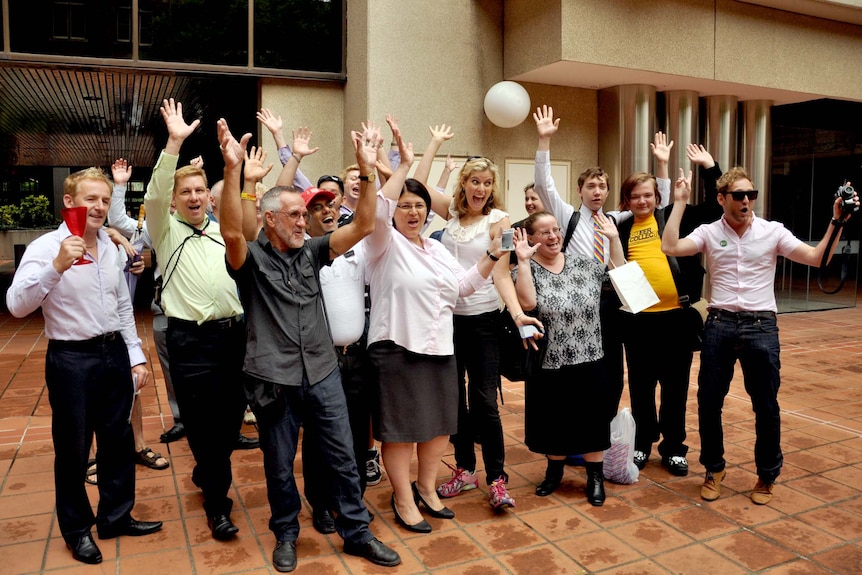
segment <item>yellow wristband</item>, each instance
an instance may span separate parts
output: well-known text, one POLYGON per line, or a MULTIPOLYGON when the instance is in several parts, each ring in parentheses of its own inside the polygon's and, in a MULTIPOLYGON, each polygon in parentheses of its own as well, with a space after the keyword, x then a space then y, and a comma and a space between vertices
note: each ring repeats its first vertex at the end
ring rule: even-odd
POLYGON ((241 199, 244 200, 255 201, 257 200, 257 196, 253 194, 242 192, 241 195, 241 199))

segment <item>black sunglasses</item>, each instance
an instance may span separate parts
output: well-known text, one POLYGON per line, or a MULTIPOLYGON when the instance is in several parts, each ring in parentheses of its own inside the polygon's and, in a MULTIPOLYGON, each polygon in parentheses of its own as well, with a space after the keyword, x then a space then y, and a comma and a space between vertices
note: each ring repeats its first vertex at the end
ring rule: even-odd
POLYGON ((744 190, 742 191, 730 191, 722 192, 726 195, 731 195, 734 200, 739 201, 743 201, 746 196, 751 201, 756 200, 758 195, 758 190, 744 190))

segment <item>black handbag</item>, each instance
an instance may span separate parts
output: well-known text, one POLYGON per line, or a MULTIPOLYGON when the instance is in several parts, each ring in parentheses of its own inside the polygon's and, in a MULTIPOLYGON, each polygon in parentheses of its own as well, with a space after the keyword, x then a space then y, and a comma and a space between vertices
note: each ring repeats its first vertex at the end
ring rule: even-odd
POLYGON ((535 350, 528 344, 526 350, 517 327, 509 312, 505 307, 500 313, 499 318, 498 340, 499 344, 499 371, 501 375, 510 381, 523 381, 540 370, 546 344, 544 338, 536 341, 539 351, 535 350))

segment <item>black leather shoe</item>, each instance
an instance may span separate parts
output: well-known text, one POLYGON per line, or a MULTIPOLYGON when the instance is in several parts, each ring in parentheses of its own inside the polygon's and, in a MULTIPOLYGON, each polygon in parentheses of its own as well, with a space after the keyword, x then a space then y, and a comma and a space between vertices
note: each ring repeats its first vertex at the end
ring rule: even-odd
POLYGON ((548 478, 546 477, 541 483, 537 485, 536 490, 536 495, 540 497, 545 497, 550 495, 558 488, 561 483, 561 478, 548 478))
POLYGON ((213 538, 220 541, 226 541, 232 539, 239 530, 231 521, 227 513, 208 517, 207 522, 211 530, 213 538))
POLYGON ((314 527, 320 534, 331 534, 336 532, 335 521, 333 515, 329 510, 324 509, 322 510, 314 510, 312 514, 314 527))
POLYGON ((67 543, 67 547, 72 551, 73 558, 78 561, 89 564, 97 564, 102 562, 102 555, 100 551, 92 537, 91 533, 87 532, 86 534, 80 537, 74 545, 67 543))
POLYGON ((674 455, 675 456, 663 457, 662 462, 663 466, 674 476, 687 476, 689 470, 687 461, 685 457, 686 456, 674 455))
POLYGON ((276 570, 280 572, 290 572, 296 569, 297 563, 295 543, 286 541, 278 541, 274 550, 272 562, 276 570))
POLYGON ((159 531, 163 525, 161 521, 154 521, 152 522, 130 519, 127 524, 120 526, 113 526, 98 530, 99 539, 108 539, 115 538, 119 536, 145 536, 159 531))
POLYGON ((585 489, 588 502, 594 506, 602 506, 605 500, 605 493, 603 483, 603 463, 590 463, 586 463, 587 481, 585 489))
POLYGON ((395 496, 393 492, 391 499, 391 506, 393 510, 396 521, 398 523, 408 530, 417 533, 430 533, 432 529, 431 525, 427 521, 423 520, 415 524, 407 524, 399 515, 395 502, 395 496))
POLYGON ((373 539, 365 543, 359 544, 348 541, 344 541, 344 553, 351 555, 361 557, 375 564, 388 567, 399 565, 401 563, 401 559, 397 552, 387 546, 374 537, 373 539))
POLYGON ((241 434, 239 434, 235 442, 234 447, 235 450, 250 450, 259 448, 259 439, 247 437, 241 434))
POLYGON ((426 509, 429 515, 436 518, 445 519, 454 519, 455 514, 452 510, 445 506, 439 510, 432 509, 419 492, 416 482, 412 482, 411 486, 414 494, 414 499, 417 504, 421 503, 426 509))
POLYGON ((186 431, 183 423, 176 423, 171 429, 164 433, 160 435, 160 443, 169 443, 177 441, 182 438, 186 436, 186 431))

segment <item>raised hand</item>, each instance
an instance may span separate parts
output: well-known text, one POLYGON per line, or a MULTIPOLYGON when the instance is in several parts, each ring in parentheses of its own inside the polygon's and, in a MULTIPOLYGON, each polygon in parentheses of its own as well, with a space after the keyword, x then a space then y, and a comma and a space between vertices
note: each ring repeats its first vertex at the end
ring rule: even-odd
POLYGON ((687 203, 690 197, 691 191, 692 172, 690 170, 686 178, 685 171, 681 168, 679 170, 679 176, 676 181, 674 193, 675 201, 683 202, 687 203))
POLYGON ((668 143, 667 135, 660 131, 654 135, 654 141, 650 144, 650 148, 657 162, 662 162, 666 164, 669 162, 670 154, 674 144, 673 139, 668 143))
POLYGON ((115 185, 120 186, 125 186, 129 180, 131 176, 132 167, 127 162, 124 158, 118 158, 111 166, 112 177, 115 185))
POLYGON ((203 169, 204 163, 203 157, 199 155, 194 158, 191 159, 189 165, 190 165, 199 169, 203 169))
POLYGON ((540 246, 538 243, 532 246, 529 243, 526 230, 519 228, 513 228, 513 237, 515 252, 519 262, 519 266, 523 262, 529 262, 540 246))
POLYGON ((537 109, 533 116, 537 129, 538 134, 540 138, 551 138, 558 130, 560 118, 554 118, 553 108, 546 105, 537 108, 537 109))
POLYGON ((301 127, 294 130, 292 130, 293 144, 293 152, 301 158, 316 153, 319 149, 319 147, 310 148, 310 140, 312 136, 312 131, 306 127, 301 127))
POLYGON ((432 136, 432 140, 439 142, 439 144, 450 139, 454 137, 454 133, 451 127, 445 124, 440 124, 442 125, 428 126, 432 136))
POLYGON ((182 104, 171 98, 164 100, 160 108, 160 112, 165 122, 168 133, 168 144, 166 147, 166 152, 176 155, 183 141, 195 131, 200 123, 199 118, 189 124, 183 119, 182 104))
POLYGON ((269 130, 273 137, 278 148, 284 147, 287 145, 283 135, 283 123, 280 115, 276 116, 268 108, 262 108, 256 115, 257 119, 269 130))
POLYGON ((401 163, 409 167, 413 162, 415 157, 412 143, 404 142, 400 129, 397 133, 393 134, 396 142, 398 146, 401 163))
POLYGON ((246 156, 245 152, 248 142, 251 138, 251 134, 247 133, 243 135, 240 141, 237 141, 230 131, 225 118, 220 118, 217 123, 218 137, 220 148, 225 164, 226 168, 235 168, 241 165, 246 156))
POLYGON ((377 157, 375 144, 377 140, 377 134, 363 123, 363 130, 359 132, 355 131, 351 132, 353 142, 356 155, 357 162, 361 168, 360 173, 368 174, 374 169, 377 157))
POLYGON ((451 173, 459 169, 461 166, 447 154, 445 165, 445 170, 451 173))
POLYGON ((611 219, 601 212, 597 212, 595 215, 595 220, 599 225, 602 233, 612 241, 619 237, 619 232, 616 226, 611 219))
POLYGON ((686 154, 688 159, 694 164, 707 168, 712 168, 715 164, 714 157, 705 149, 703 145, 693 144, 693 143, 686 146, 686 154))
POLYGON ((262 181, 265 176, 273 169, 273 163, 265 165, 267 154, 263 148, 259 148, 252 146, 250 151, 245 151, 245 156, 244 179, 257 182, 262 181))
POLYGON ((53 266, 56 271, 61 274, 70 268, 76 260, 83 258, 86 253, 86 245, 83 238, 76 236, 69 236, 61 242, 58 254, 53 261, 53 266))

